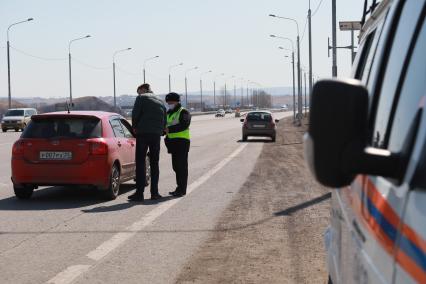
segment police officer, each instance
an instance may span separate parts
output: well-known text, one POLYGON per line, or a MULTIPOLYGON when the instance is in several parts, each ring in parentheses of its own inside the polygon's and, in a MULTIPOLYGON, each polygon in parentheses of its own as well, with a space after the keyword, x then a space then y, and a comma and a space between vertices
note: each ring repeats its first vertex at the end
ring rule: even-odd
POLYGON ((188 176, 188 154, 190 147, 190 133, 189 128, 191 120, 190 113, 180 105, 180 96, 176 93, 172 93, 167 94, 165 99, 169 109, 167 113, 167 119, 165 143, 169 153, 172 155, 172 163, 173 169, 176 175, 176 180, 177 186, 176 190, 170 193, 171 196, 180 197, 186 195, 188 176))

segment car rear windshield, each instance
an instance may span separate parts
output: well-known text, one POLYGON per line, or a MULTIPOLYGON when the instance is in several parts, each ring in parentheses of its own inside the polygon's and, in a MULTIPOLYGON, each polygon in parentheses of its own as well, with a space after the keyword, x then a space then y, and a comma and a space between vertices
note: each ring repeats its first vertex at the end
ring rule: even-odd
POLYGON ((33 119, 24 132, 22 138, 43 138, 47 139, 52 138, 74 138, 78 139, 97 138, 102 137, 101 122, 98 118, 94 118, 90 117, 86 118, 65 118, 48 117, 44 118, 33 119))
POLYGON ((24 110, 10 110, 6 112, 5 117, 10 116, 24 116, 24 110))
POLYGON ((268 122, 272 121, 272 117, 271 114, 267 113, 263 113, 259 112, 260 113, 249 113, 247 116, 247 121, 263 121, 268 122))

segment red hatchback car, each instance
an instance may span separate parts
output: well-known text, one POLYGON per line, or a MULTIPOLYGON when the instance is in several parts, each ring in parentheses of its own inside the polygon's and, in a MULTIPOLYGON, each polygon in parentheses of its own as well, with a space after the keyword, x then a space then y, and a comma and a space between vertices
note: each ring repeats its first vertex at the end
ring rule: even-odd
MULTIPOLYGON (((12 180, 15 194, 18 198, 25 199, 30 198, 34 190, 39 186, 83 185, 90 186, 103 190, 109 199, 115 199, 119 193, 120 184, 126 181, 135 179, 135 155, 136 141, 130 124, 121 116, 114 113, 102 112, 72 111, 71 113, 65 112, 48 113, 32 116, 31 121, 19 139, 13 146, 11 163, 12 169, 12 180)), ((150 170, 147 166, 147 175, 150 170)))

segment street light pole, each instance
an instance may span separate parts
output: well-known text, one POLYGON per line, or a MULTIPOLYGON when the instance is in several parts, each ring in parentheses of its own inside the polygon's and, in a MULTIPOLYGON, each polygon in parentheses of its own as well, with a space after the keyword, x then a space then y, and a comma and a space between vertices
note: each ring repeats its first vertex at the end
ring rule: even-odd
POLYGON ((131 50, 131 48, 125 48, 127 49, 123 49, 115 51, 113 55, 113 87, 114 103, 114 107, 116 107, 116 77, 115 56, 119 53, 126 51, 131 50))
POLYGON ((151 60, 153 60, 159 58, 159 56, 153 56, 155 57, 151 57, 144 60, 143 67, 143 82, 146 83, 146 63, 151 60))
POLYGON ((19 24, 28 22, 33 20, 33 18, 29 18, 26 20, 17 22, 10 25, 9 26, 7 30, 7 56, 8 74, 8 107, 9 109, 12 107, 11 90, 11 82, 10 63, 10 43, 9 32, 11 27, 19 24))
POLYGON ((202 80, 202 76, 213 72, 210 70, 201 74, 200 75, 200 104, 201 112, 205 111, 204 110, 203 101, 203 89, 202 80))
POLYGON ((302 90, 301 83, 301 75, 300 56, 300 39, 299 26, 297 20, 296 20, 292 18, 278 16, 271 14, 269 16, 282 19, 289 20, 295 23, 296 24, 297 32, 297 54, 298 60, 297 64, 298 74, 298 124, 301 125, 300 118, 301 120, 302 112, 302 108, 301 104, 303 103, 302 98, 302 93, 301 95, 302 90))
POLYGON ((69 82, 70 104, 71 108, 73 106, 72 101, 72 79, 71 62, 71 44, 75 41, 81 40, 84 39, 91 37, 90 35, 86 35, 86 36, 74 39, 70 41, 69 42, 68 50, 69 52, 68 56, 69 66, 69 82))
POLYGON ((188 97, 187 80, 187 76, 188 72, 198 69, 198 68, 196 65, 195 67, 188 69, 185 71, 185 107, 188 108, 188 97))
POLYGON ((218 75, 214 78, 213 85, 214 89, 213 87, 214 93, 214 107, 216 110, 216 79, 219 77, 221 77, 225 75, 226 74, 222 73, 218 75))
POLYGON ((234 78, 236 77, 234 76, 232 76, 230 77, 226 79, 225 78, 224 92, 225 90, 224 95, 224 103, 223 107, 224 109, 226 108, 227 98, 227 80, 234 78))
POLYGON ((171 70, 176 67, 181 66, 184 64, 182 63, 178 63, 180 64, 173 65, 169 67, 169 94, 171 91, 171 70))
POLYGON ((333 77, 337 77, 337 44, 336 25, 336 0, 332 0, 332 63, 332 75, 333 77))

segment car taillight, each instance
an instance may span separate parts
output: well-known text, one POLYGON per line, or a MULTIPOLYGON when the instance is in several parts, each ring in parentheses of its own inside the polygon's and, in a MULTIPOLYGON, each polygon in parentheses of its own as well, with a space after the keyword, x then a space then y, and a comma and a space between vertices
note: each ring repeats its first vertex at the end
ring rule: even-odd
POLYGON ((102 139, 90 139, 88 141, 90 145, 90 154, 95 155, 104 155, 108 154, 108 144, 102 139))
POLYGON ((17 156, 22 156, 24 153, 24 141, 19 140, 15 142, 12 149, 12 156, 16 157, 17 156))
POLYGON ((245 120, 243 126, 244 128, 248 128, 248 124, 247 120, 245 120))

